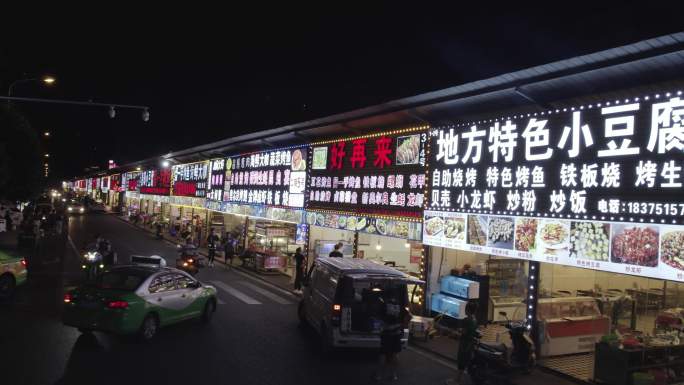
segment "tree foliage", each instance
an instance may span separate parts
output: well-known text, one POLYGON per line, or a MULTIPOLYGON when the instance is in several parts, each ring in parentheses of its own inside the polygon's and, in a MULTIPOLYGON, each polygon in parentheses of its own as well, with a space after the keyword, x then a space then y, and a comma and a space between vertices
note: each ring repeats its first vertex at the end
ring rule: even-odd
POLYGON ((10 105, 0 106, 0 198, 11 200, 28 200, 41 192, 43 186, 42 167, 42 162, 39 137, 26 118, 10 105))

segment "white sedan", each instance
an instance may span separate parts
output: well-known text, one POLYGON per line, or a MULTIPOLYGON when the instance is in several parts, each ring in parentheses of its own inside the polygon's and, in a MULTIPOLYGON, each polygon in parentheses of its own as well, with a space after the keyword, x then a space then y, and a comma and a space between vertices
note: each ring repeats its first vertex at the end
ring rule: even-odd
POLYGON ((80 203, 72 202, 67 205, 67 213, 71 215, 72 214, 84 214, 85 212, 85 207, 80 203))

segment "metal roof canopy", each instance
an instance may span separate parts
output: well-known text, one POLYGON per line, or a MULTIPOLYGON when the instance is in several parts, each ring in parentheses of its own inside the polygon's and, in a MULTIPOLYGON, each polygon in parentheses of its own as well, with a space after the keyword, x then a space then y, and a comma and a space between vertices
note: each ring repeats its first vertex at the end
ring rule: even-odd
POLYGON ((497 113, 499 117, 510 111, 536 111, 615 98, 626 93, 655 91, 652 86, 657 83, 664 87, 681 87, 684 83, 684 31, 623 46, 530 68, 457 86, 309 121, 251 133, 154 157, 120 166, 118 171, 157 163, 164 158, 176 163, 184 163, 283 146, 293 145, 393 128, 401 128, 429 124, 433 126, 473 121, 497 113))

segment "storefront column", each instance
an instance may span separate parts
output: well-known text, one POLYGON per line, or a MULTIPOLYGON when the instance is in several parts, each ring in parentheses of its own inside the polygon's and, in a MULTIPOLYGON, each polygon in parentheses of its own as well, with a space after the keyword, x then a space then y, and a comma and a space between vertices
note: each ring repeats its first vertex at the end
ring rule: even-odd
POLYGON ((538 325, 537 312, 539 285, 540 262, 532 261, 528 261, 528 278, 527 297, 526 301, 527 305, 526 314, 527 320, 530 330, 530 334, 535 344, 535 351, 540 353, 540 348, 541 340, 539 334, 539 329, 538 325))

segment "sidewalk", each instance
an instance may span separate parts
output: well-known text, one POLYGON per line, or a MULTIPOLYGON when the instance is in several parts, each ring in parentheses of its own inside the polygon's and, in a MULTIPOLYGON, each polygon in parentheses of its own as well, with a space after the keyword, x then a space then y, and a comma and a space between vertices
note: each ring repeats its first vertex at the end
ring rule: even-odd
MULTIPOLYGON (((260 274, 254 270, 243 267, 239 258, 235 257, 230 267, 234 268, 239 271, 249 274, 254 277, 271 284, 296 295, 300 296, 300 294, 294 292, 294 288, 292 278, 283 274, 260 274)), ((113 214, 119 219, 128 223, 138 229, 146 231, 152 234, 156 233, 154 229, 140 225, 135 225, 128 220, 126 216, 120 216, 113 214)), ((221 255, 224 253, 217 253, 215 261, 227 268, 228 261, 221 255)), ((163 234, 164 239, 177 244, 181 240, 172 237, 167 233, 163 234)), ((203 247, 197 249, 202 256, 208 256, 208 249, 203 247)))

